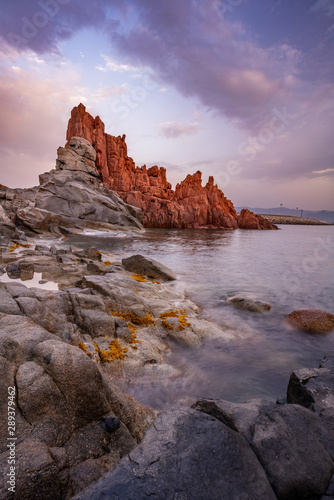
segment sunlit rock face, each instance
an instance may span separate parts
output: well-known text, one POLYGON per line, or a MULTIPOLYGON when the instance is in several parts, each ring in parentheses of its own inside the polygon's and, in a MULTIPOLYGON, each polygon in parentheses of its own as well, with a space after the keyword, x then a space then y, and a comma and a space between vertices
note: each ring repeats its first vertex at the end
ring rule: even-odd
POLYGON ((173 190, 171 184, 167 181, 165 168, 156 166, 150 168, 142 167, 136 167, 133 159, 128 156, 125 135, 117 137, 106 134, 104 125, 99 117, 93 118, 81 104, 72 110, 67 132, 67 140, 80 136, 88 140, 94 147, 96 151, 96 166, 103 182, 107 187, 117 192, 126 203, 141 208, 143 212, 143 224, 147 227, 181 228, 194 227, 237 228, 237 214, 231 201, 227 199, 211 177, 206 185, 202 187, 202 175, 200 171, 188 176, 173 190))

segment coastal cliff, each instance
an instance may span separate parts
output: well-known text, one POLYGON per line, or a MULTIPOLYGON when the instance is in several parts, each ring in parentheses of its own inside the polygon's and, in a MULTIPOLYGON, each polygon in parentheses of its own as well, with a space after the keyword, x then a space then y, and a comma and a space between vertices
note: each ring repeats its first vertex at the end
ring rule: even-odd
POLYGON ((173 190, 171 184, 167 181, 166 168, 155 166, 149 168, 136 166, 134 160, 128 156, 125 135, 116 137, 106 133, 104 124, 99 116, 93 118, 86 110, 85 105, 81 104, 72 110, 67 129, 67 142, 73 137, 85 137, 96 150, 96 165, 105 186, 117 192, 120 197, 127 203, 141 209, 143 213, 143 227, 178 228, 192 228, 203 227, 220 228, 271 229, 275 227, 263 219, 257 219, 256 225, 252 220, 249 228, 246 221, 238 225, 238 217, 232 202, 225 197, 223 193, 214 182, 214 178, 210 176, 206 185, 202 187, 202 175, 200 171, 188 176, 173 190))

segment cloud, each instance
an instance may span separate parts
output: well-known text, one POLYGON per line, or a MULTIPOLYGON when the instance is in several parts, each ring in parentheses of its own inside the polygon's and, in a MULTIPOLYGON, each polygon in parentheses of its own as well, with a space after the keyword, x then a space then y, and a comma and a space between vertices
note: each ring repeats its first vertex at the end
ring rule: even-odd
POLYGON ((123 85, 114 85, 110 87, 103 87, 99 88, 94 92, 90 94, 90 96, 89 101, 95 103, 99 102, 103 100, 108 99, 111 97, 113 98, 117 96, 121 96, 127 94, 129 91, 129 87, 125 84, 121 84, 123 85))
POLYGON ((300 53, 287 43, 265 49, 261 48, 255 38, 251 38, 240 23, 233 23, 225 19, 220 3, 216 0, 159 0, 103 0, 96 2, 85 0, 40 0, 32 2, 19 0, 4 3, 0 32, 5 42, 14 44, 18 50, 32 49, 38 54, 57 51, 60 42, 70 38, 80 30, 91 27, 109 35, 113 50, 118 51, 122 58, 121 64, 108 56, 103 56, 105 64, 96 66, 101 71, 125 72, 150 67, 161 81, 174 87, 186 97, 194 97, 204 106, 237 121, 245 127, 257 126, 263 118, 264 110, 275 104, 293 99, 291 91, 297 84, 296 76, 300 53), (9 33, 16 34, 25 41, 19 44, 10 39, 9 33))
MULTIPOLYGON (((33 1, 15 0, 15 2, 4 2, 1 7, 2 13, 0 21, 0 35, 5 43, 21 51, 32 50, 37 53, 47 53, 58 52, 58 43, 69 39, 81 29, 92 27, 102 30, 106 25, 106 13, 108 6, 112 7, 119 17, 121 11, 124 10, 120 0, 94 2, 86 0, 38 0, 33 1)), ((119 21, 109 16, 108 23, 110 27, 118 25, 119 21)))
POLYGON ((332 0, 317 0, 315 4, 311 7, 310 11, 313 12, 318 12, 323 13, 327 16, 333 19, 334 15, 334 1, 332 0))
POLYGON ((315 170, 311 172, 314 174, 325 174, 334 172, 334 168, 329 168, 321 170, 315 170))
POLYGON ((124 64, 118 64, 109 57, 103 54, 101 54, 101 56, 104 60, 106 65, 102 66, 100 65, 95 67, 100 71, 105 72, 111 71, 116 72, 138 72, 141 68, 124 64))
POLYGON ((173 138, 178 138, 182 136, 188 136, 197 134, 200 130, 200 127, 198 121, 194 121, 193 123, 187 124, 172 122, 165 122, 160 124, 160 135, 168 139, 173 138))
POLYGON ((77 85, 80 77, 70 69, 64 70, 61 75, 34 75, 28 73, 20 67, 3 67, 0 76, 0 138, 1 172, 2 184, 13 186, 13 182, 19 187, 26 187, 31 185, 31 179, 35 178, 37 184, 38 174, 55 166, 56 152, 57 148, 65 144, 66 125, 73 103, 73 97, 77 101, 77 85))

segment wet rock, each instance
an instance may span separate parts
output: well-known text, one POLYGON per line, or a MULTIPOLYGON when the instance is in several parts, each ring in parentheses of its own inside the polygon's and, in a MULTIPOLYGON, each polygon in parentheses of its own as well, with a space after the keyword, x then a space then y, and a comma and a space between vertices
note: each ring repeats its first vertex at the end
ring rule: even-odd
POLYGON ((99 500, 103 498, 129 498, 144 499, 151 495, 168 500, 179 496, 186 500, 196 499, 200 500, 228 498, 255 498, 259 500, 276 499, 264 472, 255 455, 241 435, 233 431, 211 416, 192 410, 169 410, 159 415, 154 424, 148 431, 142 443, 111 472, 107 473, 100 482, 76 497, 76 500, 99 500))
POLYGON ((230 298, 229 298, 227 302, 231 304, 234 308, 239 309, 248 310, 246 311, 262 313, 263 312, 271 309, 271 307, 268 303, 262 302, 258 300, 254 300, 249 298, 237 296, 234 297, 230 298))
POLYGON ((296 329, 308 332, 315 333, 325 333, 334 330, 334 315, 325 311, 316 309, 301 309, 292 312, 288 315, 287 320, 288 325, 296 329))
POLYGON ((134 255, 128 258, 122 259, 122 264, 127 271, 133 272, 139 275, 143 275, 157 279, 172 280, 176 280, 176 275, 169 268, 158 262, 152 259, 143 256, 138 254, 139 255, 134 255))
POLYGON ((0 276, 1 276, 6 273, 6 271, 1 265, 0 267, 0 276))

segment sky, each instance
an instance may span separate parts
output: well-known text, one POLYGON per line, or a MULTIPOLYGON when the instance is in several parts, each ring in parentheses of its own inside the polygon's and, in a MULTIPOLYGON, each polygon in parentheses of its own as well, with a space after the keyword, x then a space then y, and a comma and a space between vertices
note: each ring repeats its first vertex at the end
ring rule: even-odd
POLYGON ((283 205, 292 208, 334 211, 334 0, 13 0, 1 4, 0 34, 0 183, 10 187, 29 187, 38 184, 38 175, 55 167, 57 147, 65 145, 67 123, 72 108, 82 102, 93 116, 99 115, 106 125, 106 131, 116 136, 126 134, 129 154, 138 166, 156 164, 167 168, 167 176, 173 187, 189 174, 202 170, 204 184, 210 174, 235 206, 272 207, 283 205))

